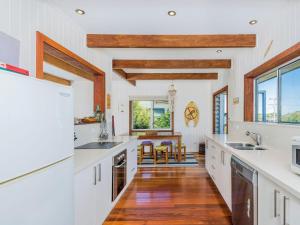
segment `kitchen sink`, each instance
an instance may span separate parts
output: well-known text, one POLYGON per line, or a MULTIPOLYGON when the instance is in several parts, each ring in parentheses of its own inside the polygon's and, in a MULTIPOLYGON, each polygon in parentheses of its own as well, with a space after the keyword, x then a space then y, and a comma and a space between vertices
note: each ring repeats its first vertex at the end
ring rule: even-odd
POLYGON ((248 143, 225 143, 229 146, 235 149, 240 150, 268 150, 265 148, 256 146, 252 144, 248 143))

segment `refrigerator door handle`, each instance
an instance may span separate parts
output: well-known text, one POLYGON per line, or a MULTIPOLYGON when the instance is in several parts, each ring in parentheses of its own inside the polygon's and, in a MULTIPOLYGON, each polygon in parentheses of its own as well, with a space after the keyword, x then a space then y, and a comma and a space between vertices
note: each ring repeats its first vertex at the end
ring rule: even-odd
POLYGON ((98 181, 101 182, 102 178, 101 180, 102 175, 101 171, 102 173, 101 166, 101 162, 98 166, 98 181))
POLYGON ((97 168, 95 165, 94 170, 94 185, 98 184, 97 183, 97 168))

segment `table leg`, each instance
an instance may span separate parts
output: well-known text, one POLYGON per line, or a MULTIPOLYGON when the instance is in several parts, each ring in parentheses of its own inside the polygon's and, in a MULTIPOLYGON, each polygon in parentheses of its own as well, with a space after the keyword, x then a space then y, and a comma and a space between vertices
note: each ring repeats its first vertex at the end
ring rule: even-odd
POLYGON ((178 162, 181 162, 181 137, 178 137, 177 146, 178 144, 178 155, 177 156, 178 162))

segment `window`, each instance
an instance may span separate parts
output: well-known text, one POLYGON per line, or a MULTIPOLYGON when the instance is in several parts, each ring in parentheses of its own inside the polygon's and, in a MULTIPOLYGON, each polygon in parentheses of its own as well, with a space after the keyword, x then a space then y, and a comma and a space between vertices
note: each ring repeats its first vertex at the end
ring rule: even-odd
POLYGON ((256 121, 261 122, 267 122, 290 123, 300 123, 300 59, 292 63, 275 70, 260 77, 255 80, 256 88, 256 96, 255 94, 256 102, 256 121))
POLYGON ((213 94, 213 107, 214 111, 213 114, 213 132, 217 134, 224 134, 228 133, 228 114, 227 110, 228 108, 227 104, 228 96, 228 86, 225 87, 218 91, 213 94))
POLYGON ((256 108, 257 112, 256 119, 259 122, 276 122, 277 120, 277 86, 278 84, 277 71, 270 73, 261 77, 256 80, 256 108))
POLYGON ((171 130, 171 117, 169 109, 169 105, 168 100, 133 100, 135 101, 131 101, 132 111, 131 116, 132 126, 132 130, 171 130))

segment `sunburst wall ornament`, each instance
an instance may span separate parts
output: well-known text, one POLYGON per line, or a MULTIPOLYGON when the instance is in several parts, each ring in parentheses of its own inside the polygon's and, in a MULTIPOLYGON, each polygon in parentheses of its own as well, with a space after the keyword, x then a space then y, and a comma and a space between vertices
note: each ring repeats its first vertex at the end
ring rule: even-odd
POLYGON ((187 105, 185 109, 184 114, 186 126, 189 126, 190 121, 193 121, 194 125, 194 127, 196 127, 199 121, 199 110, 195 102, 191 101, 187 104, 187 105))

